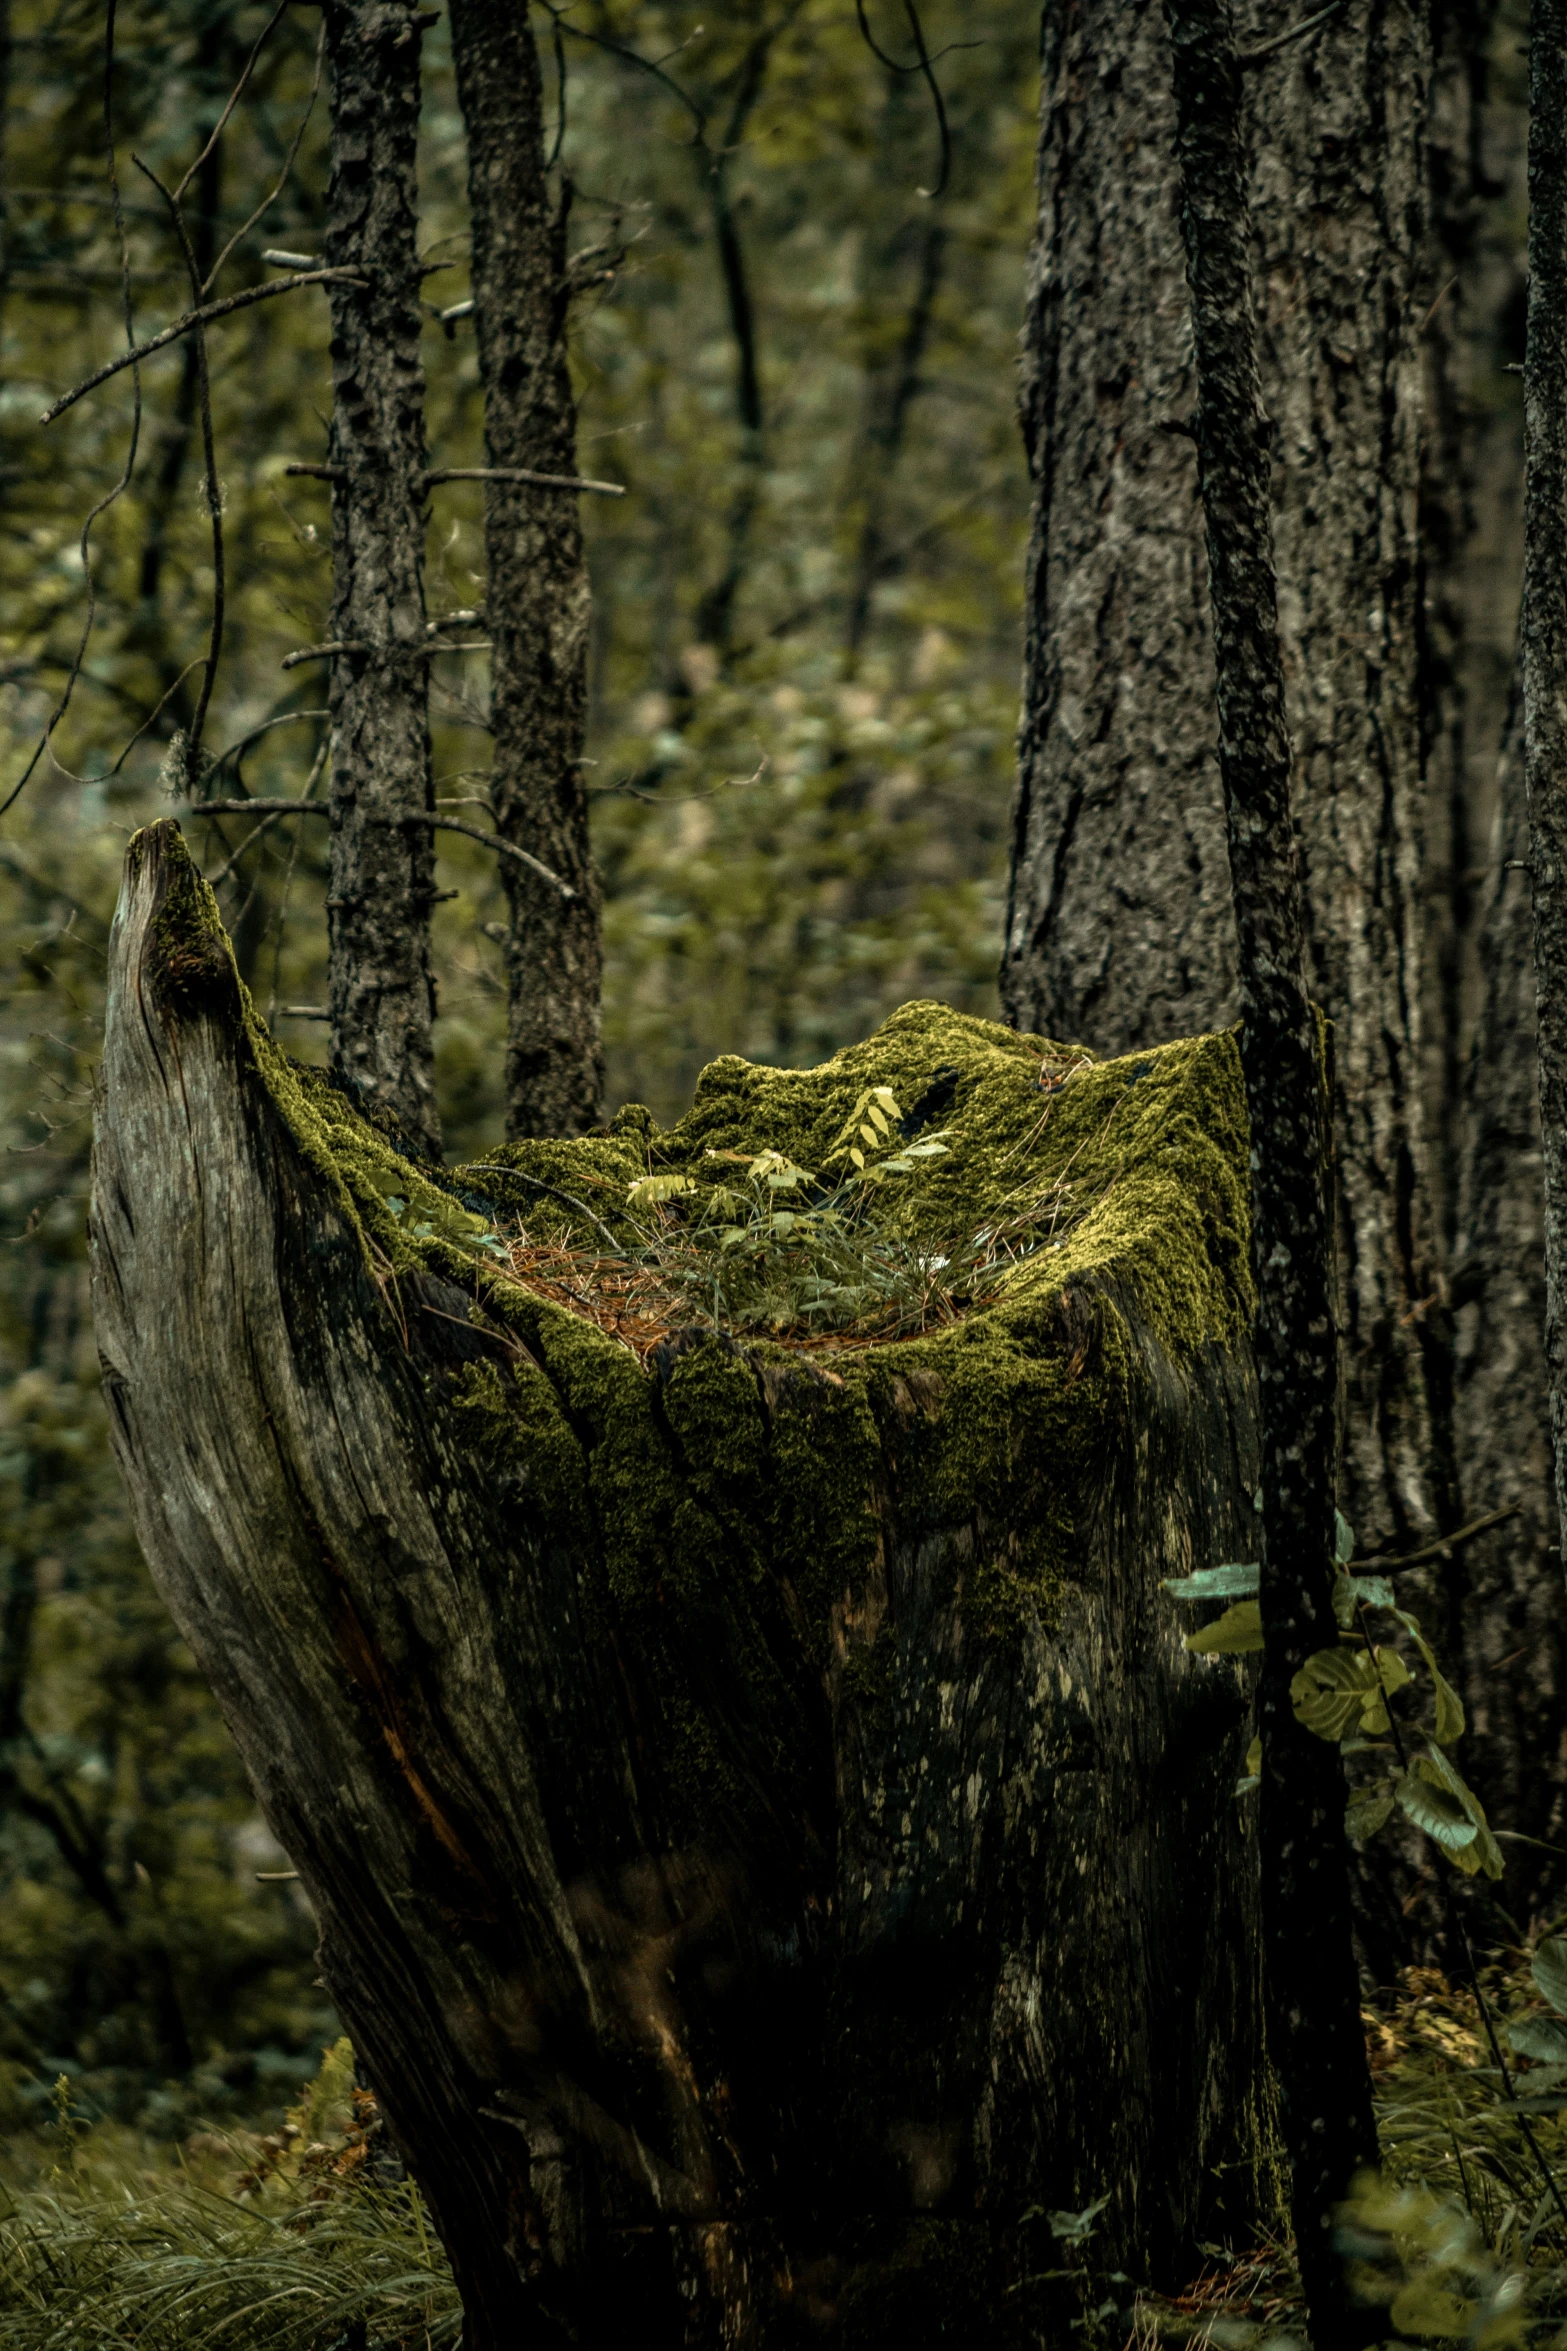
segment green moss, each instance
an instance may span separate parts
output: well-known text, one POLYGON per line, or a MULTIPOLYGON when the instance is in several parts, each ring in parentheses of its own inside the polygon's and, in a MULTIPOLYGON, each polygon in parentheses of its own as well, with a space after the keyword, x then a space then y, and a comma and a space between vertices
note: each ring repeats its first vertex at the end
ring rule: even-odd
POLYGON ((1146 1413, 1151 1364, 1178 1382, 1241 1341, 1249 1322, 1247 1131, 1238 1051, 1231 1035, 1202 1037, 1104 1063, 927 1002, 903 1006, 869 1039, 813 1070, 770 1070, 727 1056, 704 1071, 690 1112, 668 1131, 635 1105, 593 1137, 512 1144, 446 1176, 412 1165, 326 1081, 277 1050, 237 980, 211 896, 178 847, 159 940, 170 963, 211 973, 216 955, 237 994, 248 1052, 303 1155, 330 1186, 382 1280, 422 1267, 464 1284, 484 1316, 515 1334, 535 1368, 510 1379, 470 1370, 457 1395, 486 1459, 504 1462, 525 1516, 571 1524, 597 1557, 603 1593, 658 1689, 675 1806, 692 1830, 745 1797, 740 1723, 760 1724, 780 1775, 779 1799, 809 1811, 807 1748, 841 1606, 861 1620, 844 1686, 871 1691, 880 1678, 855 1650, 875 1637, 862 1606, 886 1542, 923 1547, 937 1584, 994 1638, 1032 1617, 1048 1626, 1092 1555, 1092 1520, 1146 1413), (651 1168, 683 1174, 700 1190, 734 1174, 718 1153, 775 1150, 820 1174, 867 1088, 890 1087, 909 1130, 944 1131, 949 1151, 880 1188, 877 1212, 932 1253, 1029 1209, 1056 1238, 1006 1275, 994 1300, 951 1326, 908 1340, 819 1351, 682 1332, 644 1369, 626 1345, 474 1253, 487 1219, 509 1215, 589 1248, 629 1228, 627 1189, 651 1168))

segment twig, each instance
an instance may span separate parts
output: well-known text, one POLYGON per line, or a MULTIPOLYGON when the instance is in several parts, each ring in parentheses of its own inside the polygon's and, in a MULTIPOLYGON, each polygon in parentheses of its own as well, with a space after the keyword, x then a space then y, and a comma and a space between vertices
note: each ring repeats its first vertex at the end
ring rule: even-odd
MULTIPOLYGON (((427 488, 450 482, 497 480, 620 497, 626 494, 626 486, 599 480, 566 476, 514 468, 442 468, 425 472, 424 480, 427 488)), ((289 472, 315 470, 290 466, 289 472)))
POLYGON ((1276 51, 1305 37, 1329 19, 1340 12, 1347 0, 1330 0, 1330 4, 1322 8, 1296 25, 1247 50, 1237 51, 1235 62, 1242 69, 1250 69, 1276 51))
POLYGON ((411 814, 400 819, 404 824, 428 826, 432 829, 451 831, 475 841, 499 855, 522 864, 556 890, 565 901, 574 901, 579 893, 545 864, 528 852, 498 835, 458 821, 429 814, 411 814))
POLYGON ((284 658, 279 667, 285 671, 315 660, 350 654, 368 654, 374 651, 374 647, 363 641, 341 640, 296 650, 284 658))
POLYGON ((21 775, 0 806, 0 817, 9 811, 27 785, 69 707, 85 658, 96 618, 97 590, 91 562, 90 539, 94 524, 120 497, 131 484, 138 450, 142 416, 140 376, 134 336, 130 259, 115 151, 113 121, 113 78, 117 0, 107 0, 102 110, 112 205, 120 252, 123 314, 129 351, 103 373, 112 375, 128 365, 133 369, 134 398, 131 433, 122 477, 89 511, 80 533, 79 550, 87 593, 87 610, 77 648, 62 693, 21 775))
POLYGON ((190 182, 213 151, 245 89, 262 48, 287 10, 290 0, 279 0, 279 4, 267 22, 252 48, 237 82, 205 145, 172 192, 169 201, 177 205, 183 197, 190 182))
POLYGON ((881 49, 871 32, 864 0, 856 0, 856 14, 863 38, 878 60, 891 72, 901 75, 920 73, 930 91, 936 118, 940 143, 940 165, 937 183, 933 189, 917 189, 922 198, 934 200, 944 194, 950 173, 951 138, 943 97, 934 72, 934 62, 928 52, 919 15, 913 0, 903 0, 916 51, 914 63, 903 65, 881 49))
POLYGON ((1399 1572, 1424 1563, 1466 1542, 1482 1532, 1518 1514, 1521 1505, 1515 1503, 1489 1514, 1411 1554, 1392 1559, 1382 1558, 1357 1559, 1349 1562, 1347 1572, 1399 1572))
POLYGON ((304 477, 324 479, 335 481, 347 479, 348 469, 342 465, 298 462, 290 462, 285 467, 285 474, 292 477, 304 477))
POLYGON ((275 1017, 284 1017, 311 1020, 328 1020, 331 1016, 329 1008, 304 1005, 281 1005, 276 1008, 275 1017))
MULTIPOLYGON (((456 833, 474 841, 502 857, 519 862, 558 891, 565 900, 574 900, 579 893, 543 862, 499 835, 447 817, 422 812, 401 815, 390 821, 456 833)), ((276 817, 294 815, 330 816, 330 803, 293 798, 205 799, 191 803, 192 816, 244 815, 258 817, 276 817)))
POLYGON ((465 1179, 471 1173, 494 1172, 510 1177, 567 1205, 581 1215, 602 1234, 617 1257, 625 1258, 625 1246, 601 1219, 584 1203, 550 1183, 527 1174, 522 1170, 493 1163, 476 1163, 452 1172, 465 1179))
POLYGON ((283 164, 278 180, 264 200, 240 226, 219 254, 208 275, 203 292, 209 291, 235 247, 279 197, 291 174, 319 93, 325 49, 325 28, 324 21, 317 40, 314 72, 308 101, 283 164))
POLYGON ((214 771, 219 770, 231 761, 240 758, 252 743, 271 730, 290 724, 330 717, 329 710, 322 708, 312 708, 282 713, 259 723, 218 755, 214 763, 214 771))
POLYGON ((198 326, 204 326, 251 305, 309 285, 339 283, 363 287, 366 282, 361 272, 337 268, 325 268, 257 285, 189 312, 144 344, 131 349, 112 360, 53 403, 39 418, 42 425, 52 424, 75 403, 128 366, 135 366, 198 326))

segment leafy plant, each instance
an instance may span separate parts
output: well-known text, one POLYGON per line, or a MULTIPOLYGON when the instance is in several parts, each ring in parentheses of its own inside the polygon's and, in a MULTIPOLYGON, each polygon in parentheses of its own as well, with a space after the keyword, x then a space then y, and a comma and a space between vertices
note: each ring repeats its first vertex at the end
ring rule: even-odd
MULTIPOLYGON (((1330 1565, 1334 1614, 1341 1629, 1339 1646, 1309 1656, 1291 1682, 1295 1717, 1316 1735, 1341 1746, 1346 1758, 1385 1757, 1359 1785, 1345 1815, 1351 1839, 1363 1844, 1400 1811, 1465 1875, 1502 1876, 1503 1856, 1479 1800, 1458 1771, 1448 1752, 1466 1732, 1464 1708, 1415 1618, 1395 1604, 1392 1583, 1386 1574, 1352 1574, 1353 1530, 1336 1512, 1335 1556, 1330 1565), (1388 1707, 1390 1697, 1414 1685, 1419 1675, 1397 1648, 1372 1640, 1368 1619, 1374 1611, 1390 1617, 1409 1636, 1428 1678, 1433 1704, 1423 1752, 1411 1755, 1388 1707)), ((1229 1597, 1233 1603, 1215 1623, 1185 1637, 1185 1645, 1196 1654, 1244 1654, 1263 1647, 1258 1564, 1236 1562, 1164 1582, 1171 1595, 1186 1602, 1229 1597)), ((1238 1793, 1256 1786, 1261 1754, 1256 1744, 1238 1793)))

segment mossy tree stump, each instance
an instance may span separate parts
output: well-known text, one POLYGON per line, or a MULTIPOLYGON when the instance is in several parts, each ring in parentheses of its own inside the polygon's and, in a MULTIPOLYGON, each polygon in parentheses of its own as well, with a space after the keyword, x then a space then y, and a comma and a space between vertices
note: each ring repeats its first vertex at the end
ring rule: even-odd
POLYGON ((649 1165, 712 1181, 712 1152, 777 1148, 813 1168, 867 1084, 946 1128, 951 1152, 903 1181, 894 1211, 939 1242, 1023 1201, 1052 1201, 1061 1229, 984 1310, 913 1341, 809 1350, 683 1329, 649 1359, 475 1251, 476 1220, 258 1024, 175 825, 133 840, 114 934, 92 1205, 95 1301, 115 1445, 151 1569, 217 1693, 266 1812, 318 1910, 323 1973, 445 2238, 465 2301, 467 2351, 543 2342, 661 2346, 1038 2340, 1038 2272, 1060 2261, 1036 2208, 1080 2208, 1106 2193, 1105 2265, 1166 2276, 1203 2231, 1254 2219, 1270 2179, 1256 1950, 1255 1834, 1234 1794, 1251 1716, 1245 1667, 1187 1653, 1161 1577, 1251 1552, 1255 1479, 1243 1100, 1233 1040, 1213 1036, 1076 1073, 1040 1041, 922 1003, 815 1072, 714 1063, 674 1130, 624 1111, 608 1136, 512 1146, 466 1180, 469 1196, 571 1229, 579 1200, 613 1228, 649 1165))

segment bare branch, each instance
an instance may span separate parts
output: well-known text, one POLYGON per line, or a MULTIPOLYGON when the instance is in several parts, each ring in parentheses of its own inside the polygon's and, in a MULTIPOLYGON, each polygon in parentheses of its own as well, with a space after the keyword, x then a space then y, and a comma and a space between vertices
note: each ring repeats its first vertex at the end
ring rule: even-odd
POLYGON ((190 312, 144 344, 124 352, 57 400, 41 415, 39 422, 47 427, 85 395, 129 366, 135 366, 187 333, 251 305, 309 285, 339 283, 362 286, 366 283, 361 272, 345 269, 325 268, 254 286, 190 312))
POLYGON ((444 468, 428 471, 424 477, 427 488, 454 481, 503 480, 538 486, 621 497, 626 494, 626 486, 595 479, 565 476, 514 468, 444 468))
MULTIPOLYGON (((395 823, 458 833, 504 858, 516 861, 546 882, 568 901, 577 898, 577 891, 540 860, 498 835, 458 821, 428 813, 409 813, 393 819, 395 823)), ((189 812, 194 816, 242 815, 267 818, 297 815, 329 816, 331 804, 300 799, 247 799, 205 800, 193 803, 189 812)))
POLYGON ((1320 9, 1294 26, 1249 49, 1236 52, 1235 63, 1243 69, 1250 69, 1275 52, 1307 36, 1342 10, 1346 0, 1330 0, 1330 4, 1320 9))

